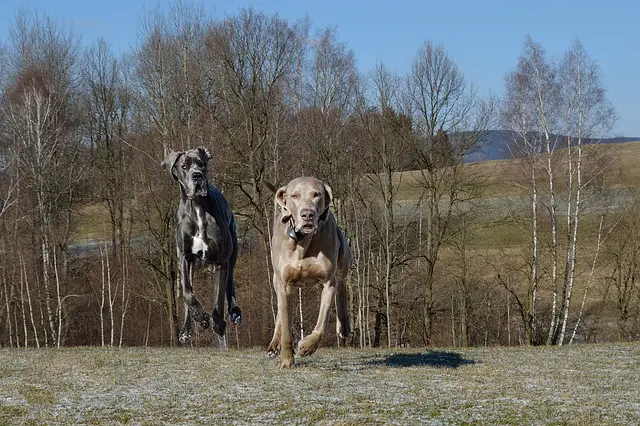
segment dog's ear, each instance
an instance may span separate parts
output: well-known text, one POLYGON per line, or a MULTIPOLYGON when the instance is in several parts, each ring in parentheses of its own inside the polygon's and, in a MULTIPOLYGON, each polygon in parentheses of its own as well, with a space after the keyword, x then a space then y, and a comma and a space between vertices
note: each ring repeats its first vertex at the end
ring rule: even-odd
POLYGON ((207 148, 203 147, 199 147, 196 149, 198 149, 203 157, 207 162, 214 157, 212 155, 210 152, 207 148))
POLYGON ((173 178, 177 181, 178 179, 177 175, 172 171, 177 161, 182 154, 182 152, 169 151, 165 157, 161 164, 161 166, 167 170, 171 174, 173 178))
POLYGON ((318 220, 322 221, 326 220, 328 216, 331 203, 333 198, 332 191, 331 187, 328 184, 324 183, 324 210, 320 216, 318 220))
POLYGON ((282 215, 281 220, 284 224, 289 221, 291 217, 291 213, 286 206, 286 187, 281 187, 276 191, 275 195, 275 199, 277 203, 281 206, 282 210, 282 215))

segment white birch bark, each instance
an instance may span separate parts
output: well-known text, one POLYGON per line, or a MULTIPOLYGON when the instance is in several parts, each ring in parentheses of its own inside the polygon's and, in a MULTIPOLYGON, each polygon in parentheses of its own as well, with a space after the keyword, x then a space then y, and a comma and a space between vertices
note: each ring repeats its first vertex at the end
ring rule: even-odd
POLYGON ((27 295, 29 310, 30 319, 34 335, 35 342, 38 349, 40 348, 40 343, 37 329, 36 324, 33 313, 33 307, 31 295, 29 287, 28 277, 25 263, 20 253, 20 261, 22 266, 23 272, 25 279, 25 283, 27 295))

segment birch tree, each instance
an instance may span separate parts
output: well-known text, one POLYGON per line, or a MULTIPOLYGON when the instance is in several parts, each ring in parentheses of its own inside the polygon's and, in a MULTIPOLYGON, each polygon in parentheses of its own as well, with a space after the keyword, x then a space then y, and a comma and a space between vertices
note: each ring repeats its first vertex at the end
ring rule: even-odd
POLYGON ((41 270, 45 309, 48 325, 46 344, 61 345, 63 341, 62 332, 64 328, 67 279, 66 274, 68 266, 65 254, 71 228, 71 207, 75 200, 74 191, 84 172, 84 165, 78 164, 80 141, 77 131, 77 113, 74 109, 74 101, 77 95, 77 41, 70 30, 59 26, 50 20, 26 14, 19 14, 11 31, 11 49, 9 53, 9 64, 11 85, 1 109, 7 124, 5 131, 14 142, 10 154, 14 161, 13 165, 20 174, 16 175, 22 186, 22 210, 28 212, 37 230, 41 270))
POLYGON ((576 40, 565 55, 560 65, 560 82, 563 93, 563 107, 566 112, 565 117, 567 132, 567 152, 569 168, 567 212, 567 246, 565 260, 565 276, 562 287, 561 304, 551 328, 554 336, 552 342, 559 345, 564 343, 576 278, 576 265, 578 256, 580 223, 587 190, 593 187, 596 180, 607 169, 608 163, 596 161, 589 164, 586 160, 586 151, 592 148, 594 142, 610 131, 615 121, 615 112, 607 97, 601 79, 598 65, 587 53, 580 41, 576 40))
POLYGON ((602 174, 607 162, 593 161, 585 162, 585 145, 592 147, 597 138, 610 129, 614 118, 613 111, 604 94, 595 63, 588 58, 580 43, 576 42, 560 64, 549 59, 541 45, 528 36, 518 63, 517 70, 507 76, 505 100, 502 113, 503 122, 515 135, 511 147, 523 172, 528 179, 526 186, 530 197, 531 213, 530 261, 525 263, 529 280, 526 299, 517 303, 523 308, 524 327, 528 343, 563 344, 576 275, 576 265, 580 243, 579 225, 582 214, 586 188, 602 174), (542 327, 538 314, 540 303, 538 294, 544 275, 549 276, 551 295, 550 322, 546 332, 542 327), (539 227, 543 218, 549 222, 549 235, 539 227), (542 261, 546 256, 545 246, 549 251, 550 263, 542 261), (566 207, 560 211, 560 198, 566 207), (563 188, 564 193, 560 194, 558 188, 563 188), (564 226, 564 238, 560 233, 564 226))
POLYGON ((524 42, 523 54, 519 57, 517 69, 506 76, 506 93, 502 113, 502 123, 515 135, 509 146, 526 180, 524 184, 528 191, 530 206, 530 259, 524 267, 528 282, 526 295, 522 301, 517 292, 510 289, 520 308, 527 342, 531 344, 539 343, 541 338, 538 329, 538 295, 541 271, 540 260, 540 211, 541 185, 544 181, 544 172, 548 180, 551 222, 552 278, 555 294, 557 289, 558 247, 557 233, 558 228, 554 186, 555 182, 552 164, 552 155, 558 141, 551 141, 553 119, 558 113, 558 86, 554 63, 549 60, 541 46, 528 36, 524 42), (546 157, 541 157, 544 152, 546 157))

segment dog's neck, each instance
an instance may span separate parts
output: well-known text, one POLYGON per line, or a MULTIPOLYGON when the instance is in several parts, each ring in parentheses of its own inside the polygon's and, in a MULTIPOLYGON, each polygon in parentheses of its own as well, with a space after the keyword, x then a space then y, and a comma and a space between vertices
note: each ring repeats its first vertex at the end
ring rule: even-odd
POLYGON ((193 212, 197 214, 207 218, 207 221, 211 221, 216 222, 215 218, 212 213, 213 207, 213 201, 210 196, 195 195, 194 197, 188 197, 185 192, 181 185, 181 189, 180 196, 183 207, 186 211, 193 212))
POLYGON ((321 228, 325 225, 325 221, 319 221, 317 230, 314 233, 304 234, 298 231, 297 233, 295 230, 295 224, 291 219, 286 225, 286 233, 289 239, 292 244, 291 247, 295 257, 296 257, 300 260, 305 257, 306 252, 311 244, 316 233, 320 232, 321 228))
POLYGON ((197 194, 192 197, 188 197, 186 193, 185 189, 181 183, 180 186, 180 196, 181 200, 184 204, 188 204, 193 203, 203 206, 209 201, 209 195, 203 195, 197 194))

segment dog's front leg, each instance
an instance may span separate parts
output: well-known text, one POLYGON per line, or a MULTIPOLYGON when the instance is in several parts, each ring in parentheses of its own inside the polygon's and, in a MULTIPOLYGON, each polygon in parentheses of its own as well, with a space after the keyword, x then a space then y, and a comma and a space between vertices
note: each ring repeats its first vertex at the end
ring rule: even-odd
MULTIPOLYGON (((280 354, 281 339, 280 338, 281 329, 280 312, 280 301, 278 298, 278 305, 277 314, 275 322, 274 331, 272 339, 267 349, 267 355, 271 358, 273 358, 280 354)), ((274 271, 273 278, 273 283, 274 291, 278 294, 281 284, 277 273, 274 271)))
POLYGON ((280 321, 280 331, 281 357, 279 365, 280 369, 291 368, 294 364, 293 346, 291 326, 293 314, 293 308, 292 303, 293 299, 291 290, 291 286, 287 285, 286 283, 282 282, 277 292, 278 296, 278 313, 280 321))
POLYGON ((326 330, 329 315, 329 311, 335 294, 335 287, 331 281, 324 282, 321 298, 321 303, 318 317, 316 325, 312 333, 298 343, 298 351, 300 356, 308 356, 314 353, 318 348, 326 330))
POLYGON ((184 322, 180 333, 179 340, 182 344, 186 343, 190 340, 192 332, 192 320, 190 307, 189 303, 193 297, 193 289, 190 283, 191 267, 190 263, 186 259, 184 255, 178 250, 178 257, 180 260, 180 281, 182 285, 183 299, 185 308, 184 311, 184 322))
POLYGON ((190 338, 191 324, 191 318, 205 329, 209 327, 210 323, 210 316, 202 307, 195 295, 192 284, 192 262, 184 253, 180 253, 180 276, 182 284, 185 307, 188 312, 185 315, 185 323, 182 330, 188 334, 181 333, 180 341, 186 342, 190 338))

